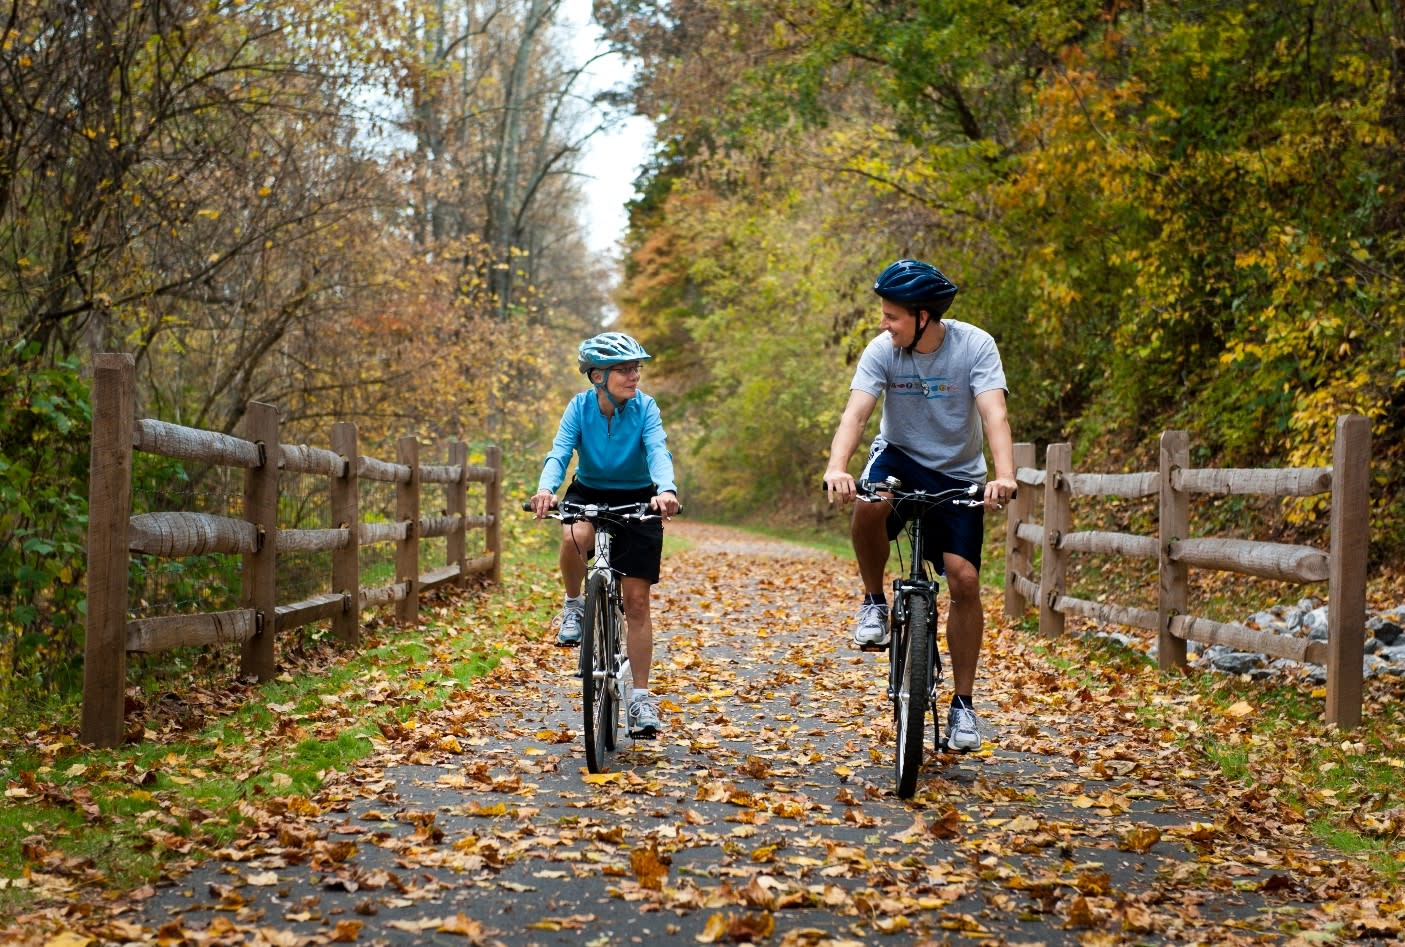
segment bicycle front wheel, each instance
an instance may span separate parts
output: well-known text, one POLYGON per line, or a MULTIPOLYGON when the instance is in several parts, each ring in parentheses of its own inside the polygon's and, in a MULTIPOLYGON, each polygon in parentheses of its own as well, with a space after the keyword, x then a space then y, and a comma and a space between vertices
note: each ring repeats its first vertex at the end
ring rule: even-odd
POLYGON ((911 798, 915 790, 923 756, 923 741, 926 713, 928 709, 931 653, 928 629, 931 616, 930 602, 924 595, 911 595, 905 604, 906 625, 901 634, 891 637, 893 648, 889 659, 900 662, 897 668, 894 695, 894 716, 896 747, 895 770, 898 797, 911 798))
POLYGON ((581 641, 583 734, 588 772, 601 773, 608 768, 608 752, 615 744, 614 730, 616 719, 612 675, 615 646, 609 614, 609 589, 605 576, 596 574, 587 581, 581 641))

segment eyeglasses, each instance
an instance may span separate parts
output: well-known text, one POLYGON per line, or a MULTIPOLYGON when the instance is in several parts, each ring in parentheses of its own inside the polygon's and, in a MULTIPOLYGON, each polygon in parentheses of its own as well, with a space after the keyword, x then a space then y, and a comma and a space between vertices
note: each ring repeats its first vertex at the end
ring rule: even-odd
POLYGON ((625 364, 618 364, 610 367, 610 371, 619 373, 629 376, 636 376, 641 374, 641 365, 637 362, 625 364))

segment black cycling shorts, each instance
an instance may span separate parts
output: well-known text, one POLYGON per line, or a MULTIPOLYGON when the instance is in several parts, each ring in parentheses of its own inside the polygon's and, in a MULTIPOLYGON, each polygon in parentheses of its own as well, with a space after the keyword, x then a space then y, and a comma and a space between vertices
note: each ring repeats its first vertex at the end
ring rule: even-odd
MULTIPOLYGON (((611 566, 620 575, 644 579, 653 584, 659 581, 663 539, 663 527, 661 519, 642 522, 626 521, 614 527, 611 549, 611 566)), ((653 487, 634 490, 610 490, 590 488, 573 479, 564 496, 565 501, 584 504, 615 505, 635 503, 647 503, 656 495, 653 487)))
MULTIPOLYGON (((984 537, 984 508, 944 504, 929 512, 923 519, 924 557, 943 575, 942 553, 951 553, 967 560, 979 571, 984 537)), ((894 475, 906 489, 937 492, 964 486, 969 483, 927 468, 900 449, 890 444, 879 453, 870 455, 863 475, 871 484, 894 475)), ((899 535, 912 514, 906 510, 893 509, 888 518, 887 527, 890 541, 899 535)))

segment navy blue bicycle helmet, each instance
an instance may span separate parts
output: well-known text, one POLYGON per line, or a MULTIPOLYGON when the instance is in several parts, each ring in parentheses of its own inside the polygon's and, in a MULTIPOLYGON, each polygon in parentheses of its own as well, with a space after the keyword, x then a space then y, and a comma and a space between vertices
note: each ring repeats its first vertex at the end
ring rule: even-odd
POLYGON ((934 266, 926 262, 909 259, 901 259, 887 266, 874 281, 873 291, 882 298, 903 305, 916 317, 920 310, 927 310, 931 317, 925 326, 919 319, 909 351, 915 348, 926 327, 933 320, 939 320, 950 306, 959 288, 934 266))
POLYGON ((935 267, 927 262, 909 259, 900 259, 884 269, 875 280, 873 287, 875 293, 882 298, 913 308, 927 309, 935 317, 940 317, 950 305, 959 288, 935 267))

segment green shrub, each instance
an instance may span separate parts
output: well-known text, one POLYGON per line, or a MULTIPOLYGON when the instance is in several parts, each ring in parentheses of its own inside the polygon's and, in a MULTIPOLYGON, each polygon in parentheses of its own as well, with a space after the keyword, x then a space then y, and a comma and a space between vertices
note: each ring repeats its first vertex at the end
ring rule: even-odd
POLYGON ((46 365, 34 345, 13 344, 0 363, 0 658, 10 671, 3 687, 43 691, 73 686, 81 677, 82 622, 85 609, 84 568, 91 413, 87 383, 74 359, 46 365))

